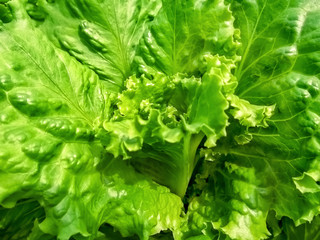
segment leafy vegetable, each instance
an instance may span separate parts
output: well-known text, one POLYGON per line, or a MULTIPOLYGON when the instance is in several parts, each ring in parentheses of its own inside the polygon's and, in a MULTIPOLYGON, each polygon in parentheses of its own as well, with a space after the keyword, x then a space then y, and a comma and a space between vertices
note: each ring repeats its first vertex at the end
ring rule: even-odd
POLYGON ((320 69, 320 4, 313 0, 250 1, 246 0, 127 0, 67 0, 1 0, 0 6, 0 239, 76 239, 164 239, 185 240, 234 239, 238 240, 265 239, 319 239, 320 187, 320 137, 319 133, 320 111, 319 85, 320 69))

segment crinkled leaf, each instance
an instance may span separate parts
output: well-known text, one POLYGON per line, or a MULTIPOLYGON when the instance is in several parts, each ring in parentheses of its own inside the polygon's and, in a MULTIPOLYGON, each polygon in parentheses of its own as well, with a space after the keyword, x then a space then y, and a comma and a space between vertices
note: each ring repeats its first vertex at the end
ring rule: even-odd
POLYGON ((238 33, 233 26, 234 19, 228 6, 221 0, 210 1, 196 0, 189 1, 173 0, 163 0, 163 6, 159 13, 152 22, 150 27, 145 33, 138 47, 137 60, 139 71, 148 74, 152 71, 159 71, 168 75, 172 75, 179 72, 194 74, 199 75, 200 72, 205 71, 203 67, 203 56, 208 53, 224 55, 234 58, 238 46, 235 37, 238 33))
POLYGON ((136 46, 145 30, 147 22, 151 20, 157 12, 162 3, 154 0, 107 1, 109 0, 100 1, 96 0, 84 1, 48 1, 40 0, 39 3, 29 4, 32 10, 31 17, 35 18, 33 12, 41 7, 44 14, 43 24, 41 22, 41 28, 52 40, 56 45, 65 50, 85 65, 94 70, 104 82, 108 88, 108 91, 119 91, 123 86, 123 81, 132 74, 132 62, 135 55, 136 46))
MULTIPOLYGON (((311 224, 306 223, 319 214, 320 197, 319 128, 319 4, 316 0, 248 1, 165 0, 161 1, 132 0, 128 1, 90 1, 0 0, 0 144, 0 202, 5 213, 0 219, 4 229, 10 229, 11 220, 19 221, 8 214, 18 211, 20 202, 37 201, 44 210, 45 216, 21 217, 22 230, 8 230, 2 236, 22 236, 31 239, 49 239, 56 236, 60 239, 89 239, 132 238, 149 239, 151 235, 160 233, 153 238, 170 237, 173 230, 175 239, 212 239, 317 238, 317 216, 311 224), (166 186, 182 197, 191 177, 192 181, 184 200, 187 212, 180 226, 181 199, 166 188, 151 181, 149 177, 166 186), (100 226, 109 223, 114 234, 100 226)), ((28 206, 20 207, 22 215, 28 206)))
POLYGON ((7 45, 0 45, 1 62, 0 67, 0 104, 1 108, 0 123, 0 141, 1 145, 0 156, 0 204, 7 208, 15 207, 18 200, 29 198, 38 201, 45 212, 45 219, 39 219, 39 224, 35 223, 30 239, 44 239, 42 232, 63 239, 68 239, 74 235, 93 240, 98 234, 99 225, 109 223, 119 230, 123 236, 130 236, 135 234, 144 239, 163 230, 176 228, 179 224, 179 217, 182 205, 180 198, 170 193, 168 189, 157 184, 137 173, 123 161, 117 160, 106 153, 97 138, 99 130, 99 119, 105 117, 105 102, 104 89, 96 74, 59 49, 55 48, 40 31, 33 27, 18 1, 11 1, 10 6, 14 15, 14 21, 1 26, 0 41, 7 45), (27 36, 34 36, 30 40, 27 36))
POLYGON ((310 165, 317 166, 318 158, 318 121, 320 112, 319 105, 319 78, 311 70, 301 66, 312 65, 316 68, 319 49, 315 43, 317 38, 316 30, 320 27, 318 19, 320 15, 319 5, 314 1, 283 1, 273 2, 263 1, 251 2, 247 1, 242 5, 234 1, 233 8, 238 24, 241 30, 243 42, 243 58, 236 72, 239 79, 239 85, 236 91, 240 97, 244 98, 254 104, 275 105, 274 115, 267 122, 270 128, 265 130, 250 130, 253 138, 249 145, 225 151, 230 153, 238 162, 248 162, 261 171, 261 177, 270 176, 269 181, 265 183, 265 188, 272 188, 272 182, 276 187, 276 191, 269 194, 270 202, 270 208, 275 210, 278 216, 288 216, 298 223, 311 219, 318 211, 318 192, 307 188, 315 188, 316 182, 303 173, 310 171, 310 165), (274 22, 268 22, 264 20, 274 18, 274 22), (249 10, 243 12, 244 7, 249 10))
POLYGON ((233 239, 262 239, 269 235, 266 224, 268 212, 274 210, 278 219, 284 216, 291 218, 297 225, 313 219, 319 212, 319 172, 319 138, 318 127, 320 111, 319 107, 319 78, 317 70, 319 50, 317 44, 320 12, 319 5, 314 1, 232 1, 232 9, 236 20, 235 26, 241 28, 242 58, 236 67, 235 75, 238 79, 238 86, 235 92, 242 100, 231 102, 231 106, 236 109, 230 111, 240 122, 232 119, 227 132, 227 137, 218 142, 217 147, 212 149, 211 161, 216 162, 215 168, 208 178, 209 182, 200 195, 191 201, 186 225, 183 236, 204 234, 208 226, 225 233, 233 239), (250 106, 248 110, 253 109, 267 113, 265 107, 274 108, 273 116, 266 117, 249 114, 251 111, 243 111, 249 116, 239 115, 244 105, 250 106), (256 125, 267 126, 267 128, 252 128, 256 125))
POLYGON ((233 109, 231 110, 230 111, 234 118, 239 120, 241 125, 248 127, 268 127, 267 121, 273 114, 275 107, 274 105, 268 106, 258 105, 254 105, 247 101, 243 99, 241 99, 235 95, 229 95, 228 98, 233 109))
POLYGON ((225 135, 225 128, 227 124, 227 116, 224 112, 228 104, 222 93, 223 76, 228 73, 228 68, 223 69, 227 72, 222 72, 218 65, 223 64, 230 64, 228 61, 224 63, 225 58, 208 56, 208 71, 201 79, 184 77, 180 75, 169 77, 159 73, 151 79, 144 76, 139 77, 133 76, 126 81, 126 89, 118 97, 117 110, 110 121, 104 121, 104 128, 110 133, 104 139, 108 151, 116 157, 121 156, 129 159, 138 170, 150 176, 156 181, 168 187, 180 196, 184 195, 186 189, 197 160, 195 155, 198 147, 204 136, 206 136, 205 146, 213 147, 219 138, 225 135))

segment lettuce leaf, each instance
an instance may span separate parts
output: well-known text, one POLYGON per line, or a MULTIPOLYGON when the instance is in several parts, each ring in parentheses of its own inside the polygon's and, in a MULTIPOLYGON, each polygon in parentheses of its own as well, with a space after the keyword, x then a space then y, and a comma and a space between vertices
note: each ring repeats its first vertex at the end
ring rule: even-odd
MULTIPOLYGON (((17 206, 17 202, 26 199, 33 199, 39 202, 45 213, 45 218, 39 218, 39 229, 43 232, 67 240, 73 235, 80 234, 88 239, 94 239, 97 235, 99 226, 103 223, 110 223, 120 231, 123 236, 137 235, 142 239, 148 239, 148 236, 169 228, 173 230, 178 224, 182 206, 181 200, 166 188, 158 185, 137 173, 125 162, 116 160, 105 152, 97 137, 100 130, 99 119, 104 118, 104 109, 106 102, 103 85, 96 74, 62 51, 54 47, 32 24, 18 1, 10 2, 14 20, 1 27, 0 40, 8 44, 0 46, 1 60, 0 74, 1 84, 1 142, 0 201, 3 207, 10 208, 17 206), (27 41, 26 36, 34 36, 27 41)), ((5 235, 10 230, 5 225, 5 235)), ((30 238, 41 239, 42 236, 35 238, 33 233, 30 238)), ((23 224, 23 218, 17 222, 23 224)))
POLYGON ((215 164, 206 178, 208 182, 199 196, 191 200, 184 229, 177 236, 208 235, 213 238, 212 231, 217 230, 233 239, 263 239, 270 236, 266 222, 269 211, 274 211, 277 219, 288 217, 297 225, 310 221, 319 213, 319 187, 318 183, 319 149, 318 119, 320 114, 319 105, 319 75, 315 75, 318 64, 319 48, 317 44, 319 24, 318 19, 320 15, 319 6, 313 1, 233 1, 231 4, 236 26, 241 30, 242 47, 241 51, 242 60, 237 64, 235 75, 239 81, 235 93, 242 99, 232 96, 230 113, 234 118, 227 130, 227 137, 218 142, 216 147, 207 153, 207 158, 215 164), (259 125, 251 119, 259 115, 251 113, 252 111, 269 113, 261 105, 272 106, 273 114, 267 114, 259 128, 252 128, 259 125), (246 106, 249 102, 261 107, 246 106))
POLYGON ((168 187, 174 192, 182 197, 185 193, 190 178, 196 163, 196 151, 202 139, 206 136, 205 146, 210 147, 215 146, 217 139, 225 135, 225 130, 227 123, 227 115, 223 112, 227 107, 227 101, 221 92, 222 88, 222 73, 216 70, 215 61, 207 63, 210 69, 201 79, 189 78, 177 75, 169 78, 161 74, 156 75, 153 79, 132 77, 126 81, 126 89, 118 97, 119 102, 117 104, 118 110, 110 120, 104 122, 104 128, 110 134, 104 138, 104 144, 108 145, 106 149, 116 157, 122 155, 125 159, 129 159, 135 168, 147 175, 151 176, 154 180, 168 187), (209 108, 213 105, 217 106, 213 111, 209 108), (212 115, 205 114, 210 110, 212 111, 212 115))
POLYGON ((83 64, 87 66, 98 74, 104 85, 106 85, 109 91, 118 91, 123 88, 123 81, 132 74, 133 70, 132 64, 138 43, 144 32, 148 23, 159 10, 161 6, 161 2, 156 0, 104 1, 91 0, 89 1, 47 1, 41 0, 39 1, 29 1, 27 8, 30 16, 37 21, 39 20, 33 12, 41 12, 45 17, 45 21, 41 24, 40 29, 59 47, 65 50, 83 64))
POLYGON ((224 55, 233 58, 237 49, 239 46, 239 42, 237 42, 238 32, 233 26, 234 18, 229 8, 222 0, 212 1, 204 1, 198 0, 184 1, 178 0, 174 1, 170 0, 163 0, 163 6, 159 13, 152 22, 149 29, 145 33, 138 46, 136 61, 140 71, 147 74, 151 71, 159 71, 168 75, 172 75, 178 72, 199 75, 203 70, 203 59, 206 54, 210 53, 224 55))

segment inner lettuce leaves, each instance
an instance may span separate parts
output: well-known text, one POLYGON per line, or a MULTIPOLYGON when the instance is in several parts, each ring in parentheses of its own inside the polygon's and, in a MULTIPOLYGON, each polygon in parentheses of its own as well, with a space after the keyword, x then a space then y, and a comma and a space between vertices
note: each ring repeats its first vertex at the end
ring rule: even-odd
POLYGON ((49 239, 152 240, 158 239, 191 240, 233 239, 238 240, 267 239, 319 239, 320 187, 320 141, 319 137, 320 109, 319 87, 320 67, 320 4, 314 0, 282 0, 278 1, 258 0, 117 0, 0 0, 0 238, 39 240, 49 239))

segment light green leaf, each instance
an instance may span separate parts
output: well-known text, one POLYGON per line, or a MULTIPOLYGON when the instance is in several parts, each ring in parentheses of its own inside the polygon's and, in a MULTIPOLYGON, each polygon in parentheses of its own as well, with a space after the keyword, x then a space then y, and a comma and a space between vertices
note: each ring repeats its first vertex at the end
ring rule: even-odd
MULTIPOLYGON (((55 44, 73 56, 83 64, 95 71, 103 82, 107 87, 109 91, 119 91, 123 86, 123 81, 132 74, 132 62, 135 55, 135 50, 138 43, 146 28, 147 24, 154 16, 158 12, 161 2, 154 0, 150 1, 146 0, 114 1, 107 0, 101 1, 96 0, 84 1, 49 1, 41 0, 37 3, 31 4, 32 13, 37 9, 41 8, 44 13, 44 19, 40 26, 41 30, 46 33, 55 44)), ((28 13, 34 18, 35 15, 28 13)))
POLYGON ((316 147, 319 140, 318 125, 320 112, 319 105, 319 77, 307 68, 301 67, 308 65, 317 65, 317 60, 314 56, 319 55, 319 49, 313 43, 317 38, 315 32, 320 26, 316 19, 320 16, 320 6, 313 1, 279 1, 275 2, 263 1, 252 2, 246 1, 241 5, 235 1, 232 6, 237 20, 236 24, 241 30, 243 42, 243 58, 236 71, 236 75, 239 79, 239 84, 236 93, 253 104, 275 105, 274 115, 267 122, 269 129, 248 130, 253 137, 249 145, 225 151, 234 157, 236 162, 246 162, 261 170, 261 178, 270 175, 270 179, 265 184, 266 189, 272 183, 276 185, 276 190, 270 196, 270 207, 276 211, 278 217, 287 216, 294 220, 296 224, 311 220, 313 216, 318 214, 318 193, 314 190, 318 184, 303 173, 310 171, 310 164, 317 165, 319 152, 316 147), (312 185, 313 190, 307 188, 305 184, 312 185), (274 19, 270 23, 266 19, 274 19), (306 50, 308 43, 310 47, 306 50), (262 163, 264 167, 258 165, 262 163), (300 189, 300 193, 296 188, 300 189))
POLYGON ((248 127, 268 127, 267 121, 273 114, 275 107, 274 105, 269 106, 255 105, 251 104, 247 101, 243 99, 241 99, 235 95, 230 95, 229 94, 228 99, 230 101, 230 105, 234 108, 230 110, 230 111, 234 118, 239 120, 241 125, 248 127))
MULTIPOLYGON (((28 26, 28 21, 19 19, 24 12, 16 11, 16 20, 4 26, 0 34, 1 42, 8 43, 0 46, 1 60, 0 68, 1 106, 1 138, 2 146, 1 153, 2 167, 7 169, 6 174, 12 173, 12 181, 7 181, 5 177, 1 177, 3 183, 0 192, 0 198, 4 205, 13 206, 17 200, 17 192, 21 192, 20 199, 29 186, 34 184, 27 179, 38 172, 38 165, 55 158, 67 146, 72 145, 72 143, 63 144, 64 140, 75 141, 83 141, 92 142, 94 138, 94 126, 95 118, 102 117, 104 102, 103 91, 95 74, 91 71, 82 67, 61 51, 56 51, 46 39, 37 31, 28 26), (32 40, 26 40, 26 36, 35 36, 32 40), (38 46, 35 50, 34 46, 38 46), (14 196, 9 196, 14 193, 14 196)), ((18 9, 17 1, 11 3, 12 9, 18 9)))
MULTIPOLYGON (((63 240, 68 239, 74 235, 87 239, 95 239, 100 225, 107 222, 120 231, 123 236, 138 235, 140 239, 146 240, 149 236, 168 229, 172 230, 178 227, 182 204, 180 198, 173 194, 166 188, 137 173, 127 163, 114 158, 105 151, 98 138, 100 130, 100 119, 104 119, 109 110, 104 108, 108 105, 104 88, 95 73, 82 65, 66 53, 54 47, 41 31, 34 27, 18 1, 11 1, 10 6, 15 20, 1 26, 0 41, 7 43, 0 46, 0 144, 0 204, 6 208, 12 208, 12 212, 16 211, 17 202, 26 199, 39 202, 45 213, 45 218, 39 219, 39 225, 36 221, 30 239, 42 239, 48 234, 63 240)), ((16 219, 14 224, 19 224, 20 219, 16 219)))
POLYGON ((236 66, 235 75, 239 81, 235 93, 241 99, 230 102, 236 110, 229 110, 240 122, 230 118, 230 125, 227 129, 227 137, 219 140, 211 155, 206 151, 207 157, 215 165, 200 196, 191 200, 184 228, 176 234, 181 237, 205 234, 204 230, 209 226, 227 235, 233 239, 263 239, 269 235, 266 224, 268 212, 274 210, 277 220, 285 216, 293 220, 296 225, 312 220, 319 212, 320 196, 318 191, 319 171, 319 79, 317 68, 318 62, 317 32, 319 28, 320 6, 314 1, 231 1, 232 10, 235 17, 235 27, 240 28, 242 45, 242 59, 236 66), (257 118, 246 110, 248 117, 238 116, 243 107, 242 103, 257 111, 268 113, 257 118), (265 107, 274 109, 271 117, 265 107), (263 126, 268 128, 252 128, 257 125, 263 126), (245 121, 253 116, 255 120, 245 121))
POLYGON ((221 64, 227 65, 231 63, 223 57, 215 56, 208 56, 207 71, 201 79, 184 77, 180 74, 169 77, 162 74, 156 74, 150 79, 143 75, 139 78, 133 76, 126 81, 126 89, 116 98, 120 101, 116 103, 118 109, 111 120, 104 121, 103 125, 108 134, 103 138, 108 151, 116 157, 121 156, 127 159, 141 172, 148 175, 157 182, 168 187, 175 193, 182 197, 184 195, 194 168, 197 162, 196 151, 203 138, 206 136, 205 146, 211 147, 215 145, 217 140, 225 135, 225 131, 228 121, 228 117, 224 112, 228 104, 222 93, 223 76, 228 74, 229 67, 220 69, 221 64))
POLYGON ((0 228, 0 236, 5 239, 102 239, 172 239, 179 240, 206 239, 222 240, 283 239, 318 239, 320 204, 320 107, 320 55, 319 34, 320 4, 314 0, 283 0, 279 1, 257 0, 151 0, 70 0, 0 0, 0 228))
POLYGON ((145 33, 139 45, 136 59, 140 72, 149 74, 152 71, 159 71, 164 73, 170 75, 180 72, 198 75, 206 69, 203 65, 204 59, 204 55, 208 53, 223 55, 234 58, 239 44, 236 40, 238 33, 233 26, 234 19, 228 6, 221 0, 210 1, 196 0, 189 1, 173 0, 163 0, 163 6, 159 13, 155 18, 150 27, 145 33))

